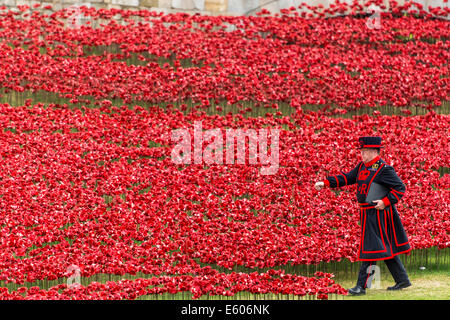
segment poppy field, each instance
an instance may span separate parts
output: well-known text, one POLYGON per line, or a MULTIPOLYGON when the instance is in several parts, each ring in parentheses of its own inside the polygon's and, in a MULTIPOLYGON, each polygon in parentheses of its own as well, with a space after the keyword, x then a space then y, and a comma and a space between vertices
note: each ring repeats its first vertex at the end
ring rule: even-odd
POLYGON ((366 7, 383 1, 369 1, 363 5, 356 2, 352 5, 338 2, 329 9, 308 6, 309 14, 292 7, 274 15, 263 10, 255 16, 207 16, 110 9, 81 8, 84 23, 73 26, 74 13, 65 9, 49 14, 21 5, 17 11, 0 9, 0 299, 134 299, 185 294, 187 299, 209 296, 238 297, 243 294, 270 294, 323 299, 348 293, 336 280, 332 264, 356 261, 360 238, 359 213, 355 198, 355 186, 315 192, 314 183, 329 175, 351 170, 359 160, 357 138, 364 135, 381 135, 384 142, 383 160, 394 166, 407 191, 397 207, 413 250, 407 260, 423 259, 428 251, 443 267, 450 267, 449 93, 450 25, 443 17, 449 14, 448 8, 430 8, 426 12, 419 4, 400 6, 393 0, 389 12, 380 14, 382 29, 367 28, 366 7), (260 164, 175 164, 171 156, 173 130, 184 129, 192 132, 195 121, 201 121, 204 130, 218 128, 279 129, 279 167, 274 175, 260 175, 260 164), (325 14, 346 14, 326 19, 325 14))

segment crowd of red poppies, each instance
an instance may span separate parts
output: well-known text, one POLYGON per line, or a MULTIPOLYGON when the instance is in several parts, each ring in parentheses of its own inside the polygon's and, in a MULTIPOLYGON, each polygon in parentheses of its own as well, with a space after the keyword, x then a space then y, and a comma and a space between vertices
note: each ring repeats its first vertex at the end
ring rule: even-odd
POLYGON ((193 300, 204 295, 213 295, 232 296, 239 292, 244 291, 255 294, 288 294, 300 296, 315 296, 319 299, 328 299, 328 294, 346 294, 346 290, 332 280, 332 275, 317 271, 314 277, 308 277, 286 274, 281 270, 262 273, 255 272, 251 273, 221 273, 213 269, 203 268, 202 273, 195 275, 175 275, 146 278, 141 278, 134 280, 107 281, 106 283, 92 282, 86 286, 61 284, 47 289, 42 289, 37 286, 28 288, 24 286, 10 293, 6 288, 0 288, 0 299, 11 300, 31 299, 35 300, 62 299, 66 300, 81 299, 85 300, 128 299, 135 299, 141 296, 167 293, 172 294, 177 294, 181 292, 191 292, 193 300))
POLYGON ((393 165, 406 186, 406 193, 397 207, 413 249, 450 246, 448 211, 450 175, 437 172, 449 164, 448 140, 449 116, 431 111, 421 116, 362 115, 348 119, 328 117, 324 112, 302 111, 304 104, 333 104, 345 109, 376 105, 414 106, 418 102, 432 109, 448 99, 448 22, 425 17, 382 15, 384 31, 365 29, 364 19, 345 17, 330 19, 297 17, 290 11, 278 16, 236 17, 212 17, 85 9, 93 18, 104 19, 110 14, 139 15, 147 20, 122 25, 111 21, 99 28, 64 29, 63 11, 47 16, 23 8, 22 13, 0 12, 0 81, 3 95, 36 91, 52 92, 83 106, 75 109, 66 104, 28 101, 23 105, 0 104, 0 264, 0 281, 22 285, 45 279, 50 281, 69 277, 70 266, 77 265, 83 278, 98 274, 137 275, 138 279, 74 286, 64 284, 48 288, 23 286, 11 292, 6 287, 0 288, 1 299, 133 299, 146 294, 190 292, 195 299, 205 294, 232 295, 241 291, 303 295, 311 294, 324 299, 329 295, 347 293, 330 275, 319 272, 311 278, 272 269, 281 266, 356 259, 360 233, 354 186, 333 190, 314 191, 314 183, 329 175, 352 169, 359 160, 355 144, 359 136, 375 134, 383 136, 383 160, 393 165), (204 130, 219 128, 279 128, 279 169, 274 175, 260 175, 260 164, 175 164, 171 157, 173 130, 183 128, 193 132, 193 123, 200 120, 204 130), (234 103, 238 101, 258 101, 276 108, 279 101, 289 102, 297 110, 293 115, 271 114, 257 118, 245 118, 240 114, 210 115, 198 110, 185 114, 171 105, 161 109, 157 102, 178 102, 190 98, 203 107, 212 99, 234 103), (120 53, 85 54, 86 46, 120 46, 120 53), (154 107, 113 106, 112 98, 155 103, 154 107), (235 266, 271 269, 265 272, 222 272, 235 266), (146 65, 129 65, 122 60, 135 53, 146 65), (190 59, 193 65, 181 66, 181 59, 190 59), (170 61, 161 65, 154 57, 163 57, 170 61), (235 30, 224 30, 234 24, 235 30))
MULTIPOLYGON (((80 96, 92 96, 98 98, 120 98, 128 103, 135 100, 155 103, 188 100, 207 103, 211 99, 232 103, 250 101, 263 104, 281 100, 296 108, 305 105, 333 106, 346 109, 391 105, 399 107, 414 106, 433 108, 448 100, 449 46, 448 37, 450 30, 447 20, 437 18, 440 12, 433 10, 419 19, 413 14, 396 16, 393 12, 381 15, 381 29, 371 29, 366 26, 367 18, 344 16, 328 19, 318 17, 306 19, 288 10, 280 16, 262 15, 245 17, 188 15, 183 13, 162 15, 152 11, 100 10, 85 7, 83 16, 90 17, 92 21, 108 21, 95 28, 83 25, 79 28, 67 28, 66 22, 71 16, 69 10, 62 10, 47 16, 35 11, 31 13, 24 8, 24 13, 8 11, 0 13, 1 63, 0 85, 11 90, 43 90, 64 95, 76 102, 85 102, 80 96), (136 64, 127 65, 124 60, 135 54, 146 65, 136 64), (94 46, 104 46, 104 52, 92 55, 88 49, 94 46), (116 23, 111 16, 120 16, 129 23, 116 23), (185 60, 189 62, 188 67, 180 67, 185 60)), ((344 3, 335 8, 336 12, 348 10, 365 13, 369 5, 381 1, 369 1, 365 4, 350 6, 344 3)), ((402 8, 392 1, 392 12, 416 9, 409 4, 402 8)))
POLYGON ((1 142, 0 188, 1 234, 0 279, 21 284, 42 279, 52 280, 68 276, 67 269, 72 264, 79 266, 83 278, 101 273, 118 275, 143 273, 157 275, 202 274, 200 265, 207 264, 230 269, 235 266, 270 268, 281 265, 312 264, 324 261, 355 260, 360 231, 353 187, 342 189, 339 195, 328 189, 318 194, 313 187, 314 182, 329 174, 351 169, 359 161, 356 146, 357 137, 374 131, 383 136, 386 149, 383 158, 394 166, 406 185, 407 191, 398 208, 413 248, 444 247, 450 246, 448 212, 448 173, 441 177, 437 170, 449 163, 448 140, 449 116, 430 113, 425 116, 398 117, 394 116, 362 116, 351 119, 333 119, 313 112, 297 114, 291 117, 246 119, 241 116, 208 116, 201 111, 184 116, 179 110, 165 111, 157 107, 148 110, 138 107, 131 111, 127 106, 96 109, 71 110, 65 106, 53 105, 45 108, 41 105, 11 107, 4 104, 0 106, 1 142), (201 121, 205 129, 215 127, 258 128, 288 124, 288 128, 280 131, 280 167, 275 175, 263 176, 259 174, 259 164, 188 165, 176 164, 171 160, 171 131, 183 127, 191 131, 193 121, 201 121))

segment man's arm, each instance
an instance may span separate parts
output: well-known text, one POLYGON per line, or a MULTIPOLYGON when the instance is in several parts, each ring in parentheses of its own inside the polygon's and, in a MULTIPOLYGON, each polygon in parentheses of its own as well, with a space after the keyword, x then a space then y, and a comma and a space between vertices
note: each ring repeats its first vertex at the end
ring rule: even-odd
POLYGON ((356 167, 349 172, 345 173, 341 171, 341 174, 328 176, 325 180, 316 183, 315 187, 318 190, 325 186, 332 188, 355 184, 358 174, 359 170, 361 166, 362 162, 359 162, 356 167))
POLYGON ((349 172, 345 173, 341 171, 341 174, 328 176, 324 181, 323 181, 325 185, 332 188, 355 184, 360 167, 362 163, 360 163, 362 162, 358 163, 356 167, 349 172))
POLYGON ((382 171, 376 176, 375 180, 376 182, 386 186, 391 189, 391 190, 385 198, 381 199, 386 207, 392 204, 397 204, 404 195, 406 188, 404 184, 401 180, 396 173, 394 168, 391 166, 385 165, 382 171))

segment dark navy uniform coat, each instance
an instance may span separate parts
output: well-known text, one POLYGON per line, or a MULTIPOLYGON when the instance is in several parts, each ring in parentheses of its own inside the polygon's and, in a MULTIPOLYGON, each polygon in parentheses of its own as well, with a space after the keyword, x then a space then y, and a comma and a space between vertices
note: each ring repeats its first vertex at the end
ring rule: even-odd
POLYGON ((367 164, 362 161, 353 169, 349 172, 327 177, 324 183, 331 188, 340 187, 357 183, 357 200, 359 204, 361 232, 358 260, 365 261, 372 261, 390 259, 399 254, 409 252, 411 248, 395 205, 403 196, 405 192, 405 186, 392 167, 378 156, 367 164), (376 210, 374 204, 365 202, 366 196, 372 182, 376 182, 390 189, 386 197, 382 199, 386 206, 385 210, 376 210))

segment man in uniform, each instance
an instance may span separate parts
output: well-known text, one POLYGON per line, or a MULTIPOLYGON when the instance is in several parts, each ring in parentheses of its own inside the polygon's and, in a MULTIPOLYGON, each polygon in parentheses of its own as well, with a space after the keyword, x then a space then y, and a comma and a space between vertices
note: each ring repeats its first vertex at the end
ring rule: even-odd
POLYGON ((365 295, 365 290, 368 286, 372 270, 377 261, 383 260, 386 264, 396 283, 394 286, 386 288, 390 290, 397 290, 405 288, 411 285, 406 271, 398 255, 402 253, 408 253, 411 249, 395 205, 403 196, 406 188, 392 166, 388 165, 380 156, 381 142, 381 137, 362 137, 358 139, 362 159, 351 172, 328 176, 324 181, 320 181, 315 184, 316 190, 320 190, 325 186, 332 188, 340 187, 357 183, 357 198, 360 213, 361 235, 358 260, 362 261, 356 286, 348 290, 351 295, 365 295), (382 199, 375 200, 371 203, 366 203, 366 196, 373 182, 387 188, 388 192, 382 199))

